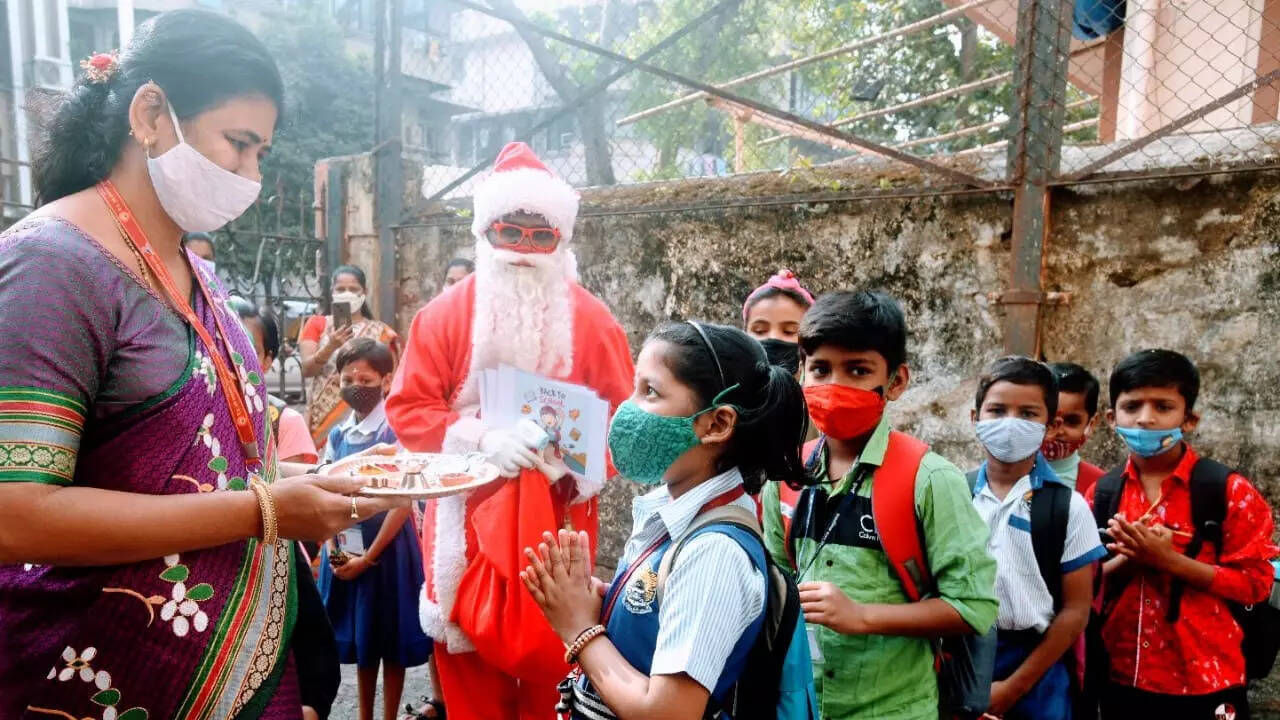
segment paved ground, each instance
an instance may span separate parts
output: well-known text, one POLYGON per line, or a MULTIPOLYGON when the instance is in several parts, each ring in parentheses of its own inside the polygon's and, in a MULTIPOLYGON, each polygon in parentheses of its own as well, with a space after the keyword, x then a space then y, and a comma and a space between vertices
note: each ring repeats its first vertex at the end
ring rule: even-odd
MULTIPOLYGON (((357 720, 358 714, 356 669, 354 665, 342 666, 342 683, 329 720, 357 720)), ((404 696, 401 701, 400 708, 407 702, 416 702, 418 698, 432 693, 426 665, 418 668, 411 668, 406 673, 404 696)), ((381 682, 379 682, 379 693, 375 701, 374 720, 381 720, 382 697, 381 692, 381 682)))
MULTIPOLYGON (((354 720, 358 719, 357 704, 356 675, 354 666, 343 666, 342 670, 343 682, 330 717, 333 720, 354 720)), ((1254 720, 1280 720, 1280 700, 1277 695, 1275 686, 1280 683, 1270 679, 1255 687, 1251 700, 1254 707, 1254 720)), ((405 691, 401 706, 406 702, 413 701, 425 694, 430 694, 430 685, 427 668, 424 667, 409 669, 406 675, 405 691)), ((381 683, 375 706, 375 720, 381 720, 381 683)))

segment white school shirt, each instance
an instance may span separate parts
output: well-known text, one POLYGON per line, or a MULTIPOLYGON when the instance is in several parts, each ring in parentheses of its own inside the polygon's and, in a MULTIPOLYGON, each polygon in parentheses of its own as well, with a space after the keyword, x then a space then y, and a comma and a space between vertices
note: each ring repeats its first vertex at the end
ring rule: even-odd
MULTIPOLYGON (((1047 630, 1055 615, 1052 597, 1040 573, 1034 552, 1031 535, 1029 492, 1040 487, 1027 474, 1017 482, 1001 502, 986 483, 978 488, 973 503, 989 530, 988 551, 997 562, 996 592, 999 603, 997 626, 1000 630, 1033 630, 1042 634, 1047 630)), ((1065 574, 1096 561, 1107 554, 1101 543, 1093 514, 1083 496, 1073 490, 1068 515, 1067 529, 1060 569, 1065 574)))
MULTIPOLYGON (((381 402, 362 420, 357 422, 355 410, 350 411, 339 426, 343 434, 351 444, 362 444, 368 442, 379 434, 388 423, 385 411, 385 402, 381 402)), ((324 452, 323 463, 331 463, 341 459, 334 457, 334 448, 332 443, 327 443, 324 452)))
MULTIPOLYGON (((718 532, 706 532, 687 542, 666 580, 659 612, 659 629, 650 675, 687 674, 710 692, 714 690, 735 644, 749 625, 763 613, 765 602, 764 577, 735 539, 718 532)), ((624 568, 665 533, 678 540, 705 504, 743 484, 740 472, 735 468, 698 485, 673 501, 665 485, 633 500, 633 533, 627 541, 619 567, 624 568)), ((745 494, 732 503, 755 513, 755 503, 745 494)))

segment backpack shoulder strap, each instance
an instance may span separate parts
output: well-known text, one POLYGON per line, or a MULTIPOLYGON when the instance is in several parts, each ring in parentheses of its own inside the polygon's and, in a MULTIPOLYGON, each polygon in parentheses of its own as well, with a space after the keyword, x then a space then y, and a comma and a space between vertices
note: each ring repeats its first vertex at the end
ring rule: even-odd
POLYGON ((1223 526, 1227 510, 1227 481, 1233 471, 1230 467, 1210 459, 1200 457, 1192 468, 1190 480, 1192 519, 1195 535, 1200 536, 1201 544, 1208 541, 1220 546, 1223 536, 1223 526))
POLYGON ((1096 523, 1100 530, 1105 530, 1108 522, 1119 509, 1120 496, 1124 480, 1124 466, 1120 465, 1103 474, 1097 481, 1094 496, 1093 511, 1096 523))
POLYGON ((698 515, 679 538, 674 541, 659 563, 656 596, 660 604, 665 584, 677 557, 688 540, 705 527, 716 524, 729 524, 739 526, 755 535, 763 547, 763 534, 759 523, 754 513, 744 508, 731 503, 708 510, 698 515))
POLYGON ((1062 583, 1061 560, 1064 551, 1073 489, 1056 482, 1047 482, 1031 496, 1030 513, 1031 538, 1038 569, 1053 599, 1055 611, 1062 607, 1062 583))
MULTIPOLYGON (((1210 459, 1199 458, 1190 472, 1190 487, 1193 534, 1184 554, 1193 558, 1198 556, 1206 542, 1213 543, 1216 552, 1220 553, 1227 507, 1226 492, 1228 479, 1233 471, 1229 467, 1210 459)), ((1176 580, 1171 583, 1167 618, 1169 622, 1174 622, 1180 617, 1180 604, 1186 583, 1176 580)))
POLYGON ((873 476, 871 498, 874 523, 883 549, 909 600, 913 602, 921 600, 932 583, 915 507, 915 479, 920 464, 929 447, 921 441, 903 433, 891 432, 884 460, 873 476))

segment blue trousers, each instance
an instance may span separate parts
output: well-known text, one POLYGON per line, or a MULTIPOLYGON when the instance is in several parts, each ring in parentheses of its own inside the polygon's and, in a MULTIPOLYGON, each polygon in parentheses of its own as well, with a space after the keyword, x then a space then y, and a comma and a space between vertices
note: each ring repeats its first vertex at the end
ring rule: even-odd
MULTIPOLYGON (((1052 666, 1031 689, 1003 716, 1005 720, 1072 720, 1072 685, 1068 668, 1060 661, 1052 666)), ((998 636, 994 680, 1003 680, 1013 674, 1039 643, 1042 636, 1033 633, 999 631, 998 636)))

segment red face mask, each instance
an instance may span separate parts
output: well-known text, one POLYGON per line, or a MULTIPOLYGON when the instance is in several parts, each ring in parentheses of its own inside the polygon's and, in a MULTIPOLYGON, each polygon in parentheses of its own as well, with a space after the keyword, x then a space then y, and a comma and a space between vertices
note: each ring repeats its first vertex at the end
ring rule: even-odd
POLYGON ((1068 457, 1078 450, 1084 443, 1087 438, 1082 438, 1077 441, 1063 441, 1059 440, 1051 441, 1046 440, 1042 446, 1041 450, 1046 459, 1052 461, 1062 460, 1068 457))
POLYGON ((805 387, 804 392, 810 416, 818 428, 824 435, 840 440, 845 440, 861 436, 874 429, 882 417, 886 402, 882 391, 871 391, 832 383, 805 387))

